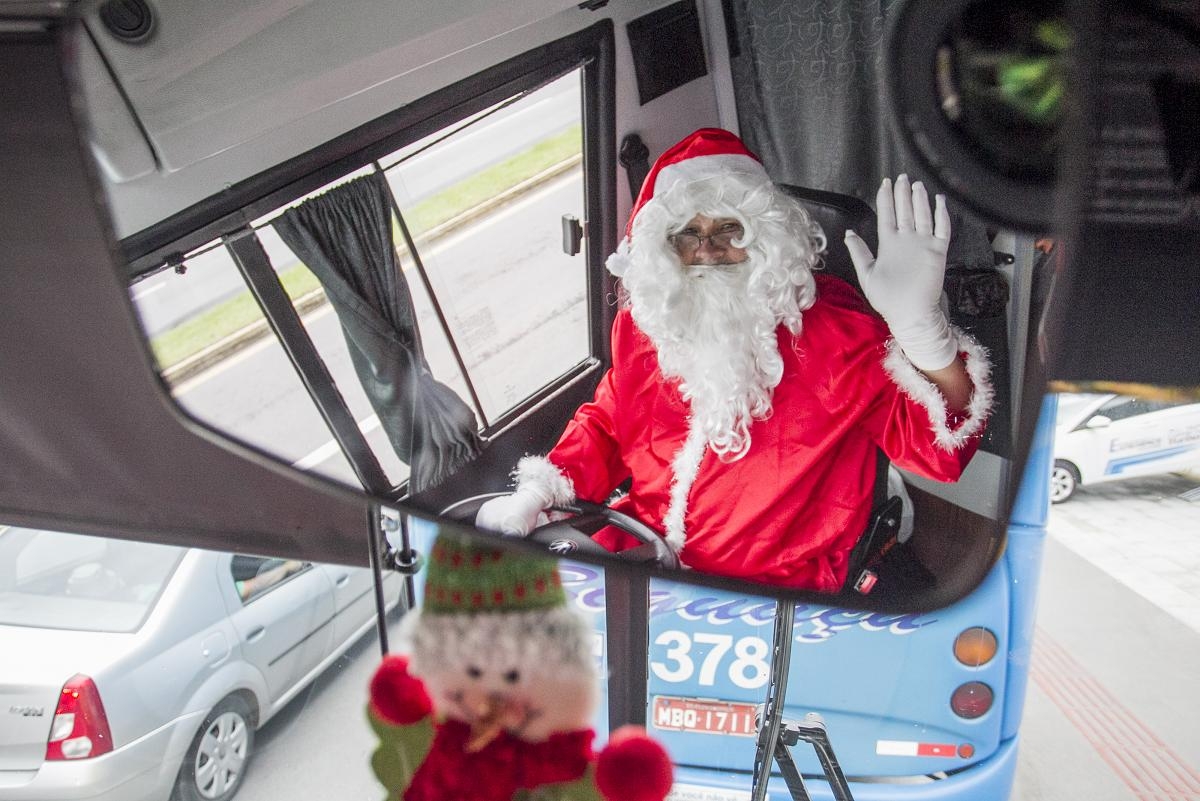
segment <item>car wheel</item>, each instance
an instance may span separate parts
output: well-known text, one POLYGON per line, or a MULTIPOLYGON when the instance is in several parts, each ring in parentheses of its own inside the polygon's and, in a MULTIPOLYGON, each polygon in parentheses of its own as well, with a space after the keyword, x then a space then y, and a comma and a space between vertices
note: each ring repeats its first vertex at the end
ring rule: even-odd
POLYGON ((227 801, 235 795, 243 780, 248 760, 252 751, 254 738, 253 713, 247 702, 236 694, 225 698, 212 709, 197 733, 186 755, 177 780, 174 797, 178 801, 227 801))
POLYGON ((1080 478, 1077 468, 1070 463, 1062 460, 1056 460, 1053 467, 1051 479, 1050 502, 1059 503, 1066 501, 1073 495, 1079 484, 1080 478))

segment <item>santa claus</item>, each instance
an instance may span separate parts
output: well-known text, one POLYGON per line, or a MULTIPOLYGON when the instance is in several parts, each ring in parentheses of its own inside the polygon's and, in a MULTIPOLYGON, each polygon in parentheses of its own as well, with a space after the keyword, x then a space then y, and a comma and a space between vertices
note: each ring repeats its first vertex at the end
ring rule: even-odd
MULTIPOLYGON (((941 195, 932 210, 923 184, 884 180, 877 195, 878 256, 852 231, 845 239, 868 304, 849 284, 820 272, 825 236, 799 204, 776 187, 756 157, 729 131, 702 128, 662 154, 652 168, 632 211, 625 238, 607 264, 624 289, 612 333, 612 364, 591 401, 580 408, 549 455, 522 458, 515 472, 516 492, 485 503, 476 519, 477 526, 518 536, 529 532, 547 507, 580 498, 603 503, 628 479, 631 488, 611 505, 659 529, 691 569, 778 585, 835 592, 846 580, 849 552, 864 531, 870 511, 877 447, 898 466, 934 480, 956 481, 978 446, 992 397, 986 353, 972 338, 950 325, 939 305, 950 233, 949 215, 941 195)), ((596 537, 612 551, 634 546, 632 538, 607 529, 596 537)))

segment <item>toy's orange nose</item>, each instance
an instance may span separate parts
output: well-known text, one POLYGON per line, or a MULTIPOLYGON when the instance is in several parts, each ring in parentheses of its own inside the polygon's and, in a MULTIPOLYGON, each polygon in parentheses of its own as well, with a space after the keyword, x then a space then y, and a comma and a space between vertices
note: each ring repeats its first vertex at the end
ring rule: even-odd
POLYGON ((471 724, 471 735, 465 747, 468 753, 474 753, 483 749, 495 739, 518 711, 518 704, 511 699, 500 695, 490 695, 479 699, 470 707, 475 717, 471 724))

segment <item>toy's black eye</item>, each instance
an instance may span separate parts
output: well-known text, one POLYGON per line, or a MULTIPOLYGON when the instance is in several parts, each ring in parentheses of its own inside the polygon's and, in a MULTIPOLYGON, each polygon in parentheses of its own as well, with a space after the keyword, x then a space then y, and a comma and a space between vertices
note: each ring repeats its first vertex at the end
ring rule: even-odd
POLYGON ((479 668, 475 666, 467 666, 466 672, 469 677, 473 679, 479 679, 483 675, 483 671, 479 668))
POLYGON ((504 674, 505 681, 511 684, 514 684, 518 682, 520 678, 520 673, 516 670, 511 670, 504 674))

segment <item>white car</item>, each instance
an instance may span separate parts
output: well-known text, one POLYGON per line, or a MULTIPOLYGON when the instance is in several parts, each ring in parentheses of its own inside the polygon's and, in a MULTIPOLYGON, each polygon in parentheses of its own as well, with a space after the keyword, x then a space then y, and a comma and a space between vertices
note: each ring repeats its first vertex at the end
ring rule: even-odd
POLYGON ((1200 403, 1172 403, 1144 400, 1124 395, 1102 394, 1064 394, 1059 397, 1050 501, 1058 503, 1068 500, 1079 486, 1200 467, 1200 403))
MULTIPOLYGON (((371 570, 0 526, 0 799, 7 801, 167 801, 229 801, 240 787, 257 730, 376 623, 371 570)), ((383 584, 389 608, 399 602, 402 578, 389 571, 383 584)))

